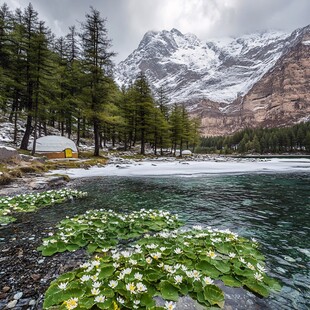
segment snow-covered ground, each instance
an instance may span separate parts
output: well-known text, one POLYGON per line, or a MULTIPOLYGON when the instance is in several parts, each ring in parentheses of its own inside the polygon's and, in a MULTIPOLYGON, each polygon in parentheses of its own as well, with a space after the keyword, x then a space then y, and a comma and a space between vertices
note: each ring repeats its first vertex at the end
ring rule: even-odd
POLYGON ((138 162, 130 164, 110 164, 104 167, 93 167, 89 169, 75 169, 55 170, 48 173, 50 174, 66 174, 71 178, 77 178, 101 176, 169 176, 174 175, 190 177, 212 174, 233 174, 256 173, 301 172, 310 172, 310 159, 286 159, 270 159, 266 160, 244 159, 215 160, 203 161, 172 161, 168 162, 158 161, 154 161, 138 162))

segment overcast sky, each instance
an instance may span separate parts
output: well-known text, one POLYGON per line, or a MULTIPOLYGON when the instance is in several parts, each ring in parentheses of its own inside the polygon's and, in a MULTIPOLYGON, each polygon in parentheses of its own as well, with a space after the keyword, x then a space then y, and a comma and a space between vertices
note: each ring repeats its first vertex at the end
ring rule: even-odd
POLYGON ((44 20, 56 36, 67 35, 69 25, 79 25, 78 21, 84 21, 86 14, 91 6, 100 11, 103 17, 107 19, 108 34, 113 43, 112 50, 119 54, 113 59, 116 63, 124 59, 137 47, 145 32, 152 30, 170 30, 174 27, 184 33, 193 33, 203 40, 210 38, 229 36, 236 36, 251 32, 272 29, 290 32, 298 28, 310 24, 310 0, 87 0, 1 0, 1 4, 6 2, 11 9, 24 8, 31 2, 38 13, 41 20, 44 20))

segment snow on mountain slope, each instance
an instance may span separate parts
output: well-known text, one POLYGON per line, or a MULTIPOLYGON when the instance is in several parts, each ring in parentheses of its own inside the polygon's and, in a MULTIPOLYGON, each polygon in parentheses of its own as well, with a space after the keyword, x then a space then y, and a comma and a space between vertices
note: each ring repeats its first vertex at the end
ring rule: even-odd
POLYGON ((291 43, 290 34, 274 31, 245 35, 239 38, 214 39, 207 42, 202 42, 193 34, 183 34, 175 28, 170 31, 165 30, 160 32, 150 31, 145 34, 137 49, 116 67, 115 77, 118 83, 127 85, 136 78, 140 71, 144 72, 154 88, 165 87, 171 102, 179 102, 197 99, 209 99, 216 102, 230 103, 235 100, 238 96, 246 94, 250 89, 276 62, 291 43))

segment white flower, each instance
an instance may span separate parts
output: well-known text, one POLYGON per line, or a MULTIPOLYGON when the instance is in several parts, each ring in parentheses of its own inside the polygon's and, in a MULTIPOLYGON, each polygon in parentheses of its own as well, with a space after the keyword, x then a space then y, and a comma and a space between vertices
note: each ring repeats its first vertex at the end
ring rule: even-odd
POLYGON ((98 288, 92 288, 91 291, 92 295, 99 295, 100 291, 98 288))
POLYGON ((127 268, 123 270, 123 272, 126 276, 127 273, 127 275, 131 274, 132 270, 132 268, 127 268))
POLYGON ((241 263, 246 264, 246 261, 242 258, 244 257, 240 257, 239 260, 241 263))
POLYGON ((116 270, 120 265, 119 263, 114 262, 113 265, 113 266, 116 270))
POLYGON ((179 248, 177 248, 173 251, 177 254, 181 254, 183 251, 179 248))
POLYGON ((168 310, 173 310, 176 306, 176 304, 172 302, 167 302, 169 301, 165 302, 165 309, 168 310))
POLYGON ((129 259, 129 263, 132 265, 136 265, 137 263, 137 261, 132 259, 129 259))
POLYGON ((143 283, 139 282, 136 284, 136 285, 138 292, 146 292, 147 290, 147 288, 143 283))
POLYGON ((161 253, 159 252, 155 252, 157 253, 150 253, 150 255, 153 259, 158 260, 160 257, 161 259, 161 253))
POLYGON ((117 301, 121 304, 122 304, 126 301, 120 297, 117 297, 117 301))
POLYGON ((140 300, 136 300, 132 303, 134 303, 133 307, 134 309, 138 309, 140 307, 138 305, 140 304, 140 300))
POLYGON ((96 295, 95 302, 101 303, 105 302, 106 298, 105 296, 101 295, 97 296, 96 295))
POLYGON ((59 284, 58 287, 59 289, 64 290, 67 288, 68 282, 63 282, 59 284))
POLYGON ((262 274, 258 273, 256 273, 255 272, 254 277, 257 281, 262 281, 263 279, 263 278, 262 274))
POLYGON ((100 262, 98 260, 94 260, 93 262, 92 260, 92 264, 94 267, 98 267, 100 264, 100 262))
POLYGON ((258 271, 262 273, 265 273, 266 272, 266 268, 258 263, 257 266, 258 271))
POLYGON ((164 268, 167 272, 172 274, 176 272, 175 271, 172 266, 168 265, 164 265, 164 268))
POLYGON ((118 281, 112 280, 111 280, 108 285, 113 289, 118 285, 118 281))
POLYGON ((101 284, 100 282, 93 282, 92 286, 94 287, 92 288, 98 288, 102 285, 101 284))
POLYGON ((186 272, 188 269, 185 265, 181 265, 181 267, 182 271, 186 272))
POLYGON ((94 275, 90 277, 93 281, 97 281, 98 279, 98 275, 94 274, 96 275, 94 275))
POLYGON ((193 278, 194 276, 193 272, 191 271, 186 271, 186 274, 188 278, 193 278))
POLYGON ((136 280, 140 280, 141 281, 143 277, 143 275, 139 273, 135 273, 134 276, 134 277, 136 280))
POLYGON ((64 302, 66 306, 67 309, 70 310, 71 310, 77 307, 78 305, 78 298, 70 298, 70 299, 64 302))
POLYGON ((255 270, 255 268, 252 264, 248 262, 247 265, 248 268, 252 270, 255 270))
POLYGON ((200 274, 197 270, 193 270, 192 274, 193 272, 193 276, 195 280, 199 280, 200 276, 200 274))
POLYGON ((210 251, 207 252, 207 256, 211 258, 212 259, 216 259, 214 258, 218 255, 214 253, 216 252, 214 252, 210 250, 210 251))
POLYGON ((152 258, 148 257, 147 256, 146 261, 149 265, 150 264, 152 263, 152 258))
POLYGON ((150 249, 154 249, 158 247, 158 245, 157 245, 153 243, 154 244, 146 245, 146 247, 150 249))
POLYGON ((230 258, 233 258, 237 255, 234 253, 230 252, 229 255, 230 258))
POLYGON ((122 271, 117 278, 119 279, 117 280, 123 280, 125 276, 125 275, 122 271))
POLYGON ((131 283, 126 284, 126 288, 131 294, 135 294, 137 293, 136 291, 136 287, 134 283, 135 282, 131 282, 131 283))
POLYGON ((160 247, 160 251, 162 251, 162 252, 166 250, 166 247, 160 247))
POLYGON ((131 253, 127 251, 122 251, 122 253, 120 253, 124 256, 122 257, 129 258, 131 255, 131 253))
POLYGON ((173 278, 175 279, 175 283, 178 284, 182 283, 183 277, 179 275, 177 275, 173 278))
POLYGON ((114 253, 112 256, 113 259, 117 261, 118 260, 120 259, 120 254, 118 253, 114 253))
POLYGON ((135 248, 135 253, 139 254, 142 253, 142 249, 141 248, 137 248, 136 250, 135 248))
POLYGON ((214 283, 214 281, 209 277, 204 277, 203 280, 206 285, 210 285, 214 283))
POLYGON ((80 279, 81 282, 85 282, 89 280, 90 280, 90 276, 88 275, 83 275, 80 279))

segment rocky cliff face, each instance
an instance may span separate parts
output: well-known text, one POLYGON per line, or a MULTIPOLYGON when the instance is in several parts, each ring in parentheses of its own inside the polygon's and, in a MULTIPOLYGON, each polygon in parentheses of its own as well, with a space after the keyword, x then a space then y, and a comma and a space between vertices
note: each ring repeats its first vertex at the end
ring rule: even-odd
POLYGON ((237 99, 231 104, 221 109, 216 109, 216 105, 212 104, 208 101, 203 100, 199 102, 193 112, 202 119, 203 131, 204 135, 225 135, 247 127, 276 127, 292 125, 301 121, 310 121, 310 27, 307 27, 299 34, 294 46, 291 46, 283 56, 276 62, 275 66, 271 69, 258 81, 254 85, 246 95, 237 99))
POLYGON ((129 84, 137 75, 141 70, 145 73, 154 89, 164 87, 171 102, 185 103, 190 111, 202 119, 203 135, 214 135, 229 134, 246 127, 262 127, 290 125, 309 117, 310 101, 309 73, 310 67, 310 25, 289 34, 274 32, 255 33, 232 39, 215 40, 203 42, 191 34, 183 34, 175 29, 168 31, 146 33, 139 46, 128 58, 117 66, 115 76, 119 84, 129 84))

